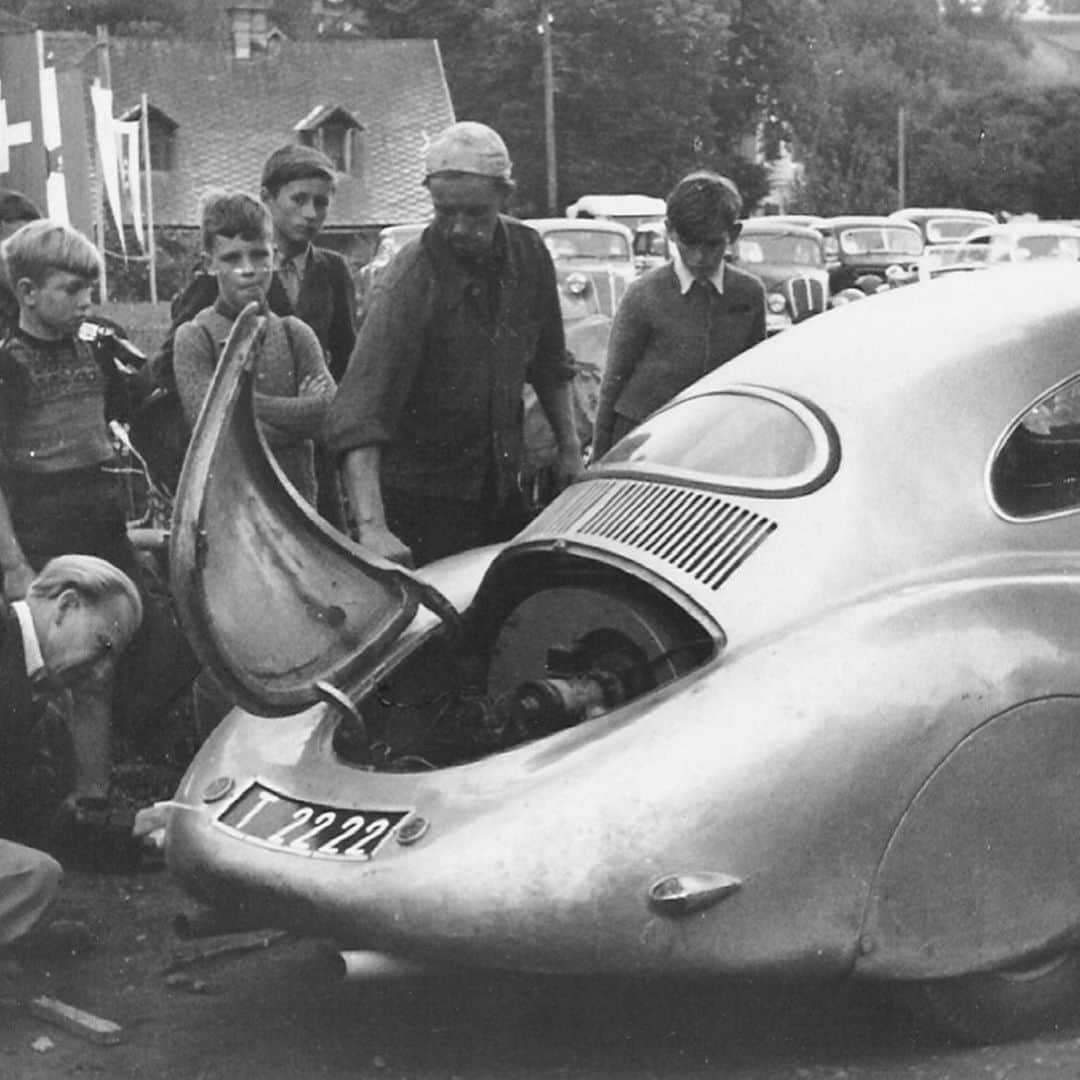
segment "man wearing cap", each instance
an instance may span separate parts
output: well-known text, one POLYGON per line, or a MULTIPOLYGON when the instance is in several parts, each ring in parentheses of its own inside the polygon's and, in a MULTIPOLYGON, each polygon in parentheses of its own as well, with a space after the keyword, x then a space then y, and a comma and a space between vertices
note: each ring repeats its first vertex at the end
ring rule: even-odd
POLYGON ((524 506, 518 479, 522 456, 522 389, 530 381, 557 439, 559 480, 569 483, 582 469, 580 442, 572 419, 569 385, 574 369, 568 364, 553 264, 538 232, 501 213, 512 189, 510 157, 499 134, 483 124, 461 121, 432 141, 425 156, 425 183, 433 203, 434 219, 418 240, 400 250, 377 283, 347 371, 328 417, 325 442, 341 457, 345 488, 356 520, 359 542, 377 555, 418 565, 471 547, 507 539, 525 523, 524 506))

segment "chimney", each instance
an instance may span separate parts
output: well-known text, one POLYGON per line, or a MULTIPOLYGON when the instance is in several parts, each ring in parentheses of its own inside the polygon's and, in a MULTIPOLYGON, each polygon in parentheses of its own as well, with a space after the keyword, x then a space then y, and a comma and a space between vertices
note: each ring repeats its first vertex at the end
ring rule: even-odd
POLYGON ((266 54, 269 35, 269 21, 268 10, 272 0, 238 0, 226 7, 229 24, 230 38, 233 58, 240 60, 248 60, 254 55, 266 54))

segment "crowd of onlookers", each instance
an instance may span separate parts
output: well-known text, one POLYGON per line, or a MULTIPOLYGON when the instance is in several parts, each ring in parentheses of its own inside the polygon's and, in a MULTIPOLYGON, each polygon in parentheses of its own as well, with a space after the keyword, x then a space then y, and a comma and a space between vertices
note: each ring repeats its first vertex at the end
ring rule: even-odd
MULTIPOLYGON (((518 482, 522 461, 522 389, 530 382, 557 439, 556 488, 576 479, 586 466, 571 407, 572 358, 566 352, 553 263, 538 233, 503 213, 513 186, 510 157, 499 134, 482 124, 462 121, 430 141, 422 168, 435 217, 420 239, 402 250, 382 276, 357 327, 352 282, 342 256, 315 245, 334 195, 334 166, 316 149, 286 145, 267 159, 257 194, 221 191, 204 199, 201 228, 204 268, 172 303, 172 329, 143 374, 146 385, 177 396, 187 425, 195 424, 233 322, 250 303, 263 314, 254 370, 255 414, 277 463, 298 493, 332 523, 377 555, 417 566, 470 547, 506 540, 524 524, 528 511, 518 482)), ((0 289, 0 666, 0 860, 0 951, 41 922, 59 883, 58 859, 130 866, 131 836, 117 840, 110 781, 115 733, 137 740, 194 680, 200 730, 208 730, 230 705, 210 673, 201 672, 173 617, 169 595, 137 559, 127 533, 127 497, 108 423, 134 406, 114 390, 115 371, 83 335, 101 255, 79 231, 41 216, 18 192, 0 194, 5 282, 0 289), (53 807, 33 788, 41 735, 59 730, 70 750, 69 784, 53 807)), ((680 180, 667 202, 673 261, 633 282, 615 316, 592 450, 595 457, 686 386, 765 335, 764 293, 758 280, 726 264, 724 252, 737 235, 742 200, 731 181, 704 170, 680 180)))

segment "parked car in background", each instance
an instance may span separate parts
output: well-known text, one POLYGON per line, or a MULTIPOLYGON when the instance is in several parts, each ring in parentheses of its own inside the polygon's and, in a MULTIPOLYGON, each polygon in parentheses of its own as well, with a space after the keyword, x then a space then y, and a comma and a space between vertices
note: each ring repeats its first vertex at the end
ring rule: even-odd
POLYGON ((566 216, 572 218, 593 218, 611 220, 624 225, 632 230, 645 222, 662 220, 666 212, 665 199, 638 194, 598 195, 584 195, 566 208, 566 216))
POLYGON ((826 265, 829 273, 830 289, 834 294, 851 287, 857 287, 865 293, 871 291, 872 279, 877 278, 879 286, 916 278, 918 260, 923 251, 924 243, 921 231, 912 223, 882 215, 845 215, 823 219, 818 228, 824 238, 826 265))
POLYGON ((670 256, 665 223, 660 220, 639 225, 633 232, 633 249, 635 268, 639 274, 667 262, 670 256))
POLYGON ((358 307, 361 315, 366 308, 366 301, 379 275, 386 267, 397 252, 410 241, 420 236, 429 222, 424 221, 390 226, 380 230, 372 259, 360 268, 355 281, 358 307))
MULTIPOLYGON (((589 451, 613 315, 635 273, 631 230, 617 222, 598 218, 545 218, 524 221, 541 234, 554 262, 568 351, 573 358, 576 371, 571 390, 574 415, 583 449, 589 451)), ((521 480, 529 501, 535 508, 547 504, 552 494, 552 468, 557 456, 557 442, 530 384, 525 386, 524 438, 526 451, 521 480)))
POLYGON ((595 304, 597 310, 606 315, 611 316, 636 273, 632 248, 633 235, 627 227, 616 222, 602 219, 544 218, 525 220, 526 224, 537 230, 542 236, 555 264, 564 319, 588 312, 595 304))
POLYGON ((997 224, 997 219, 989 212, 956 208, 912 208, 899 209, 888 216, 894 219, 908 221, 917 226, 921 232, 926 246, 960 242, 977 229, 997 224))
POLYGON ((771 217, 757 217, 744 220, 738 240, 730 249, 730 262, 757 276, 766 287, 767 334, 774 334, 827 309, 830 295, 829 278, 825 263, 823 236, 816 229, 775 220, 771 217))
POLYGON ((933 244, 926 247, 918 262, 918 280, 923 281, 932 280, 947 276, 986 270, 990 265, 990 250, 988 245, 959 242, 933 244))
POLYGON ((249 357, 227 347, 193 437, 171 531, 172 590, 191 644, 237 705, 205 741, 163 813, 169 872, 235 929, 277 927, 338 943, 344 969, 357 977, 474 967, 665 978, 664 994, 698 995, 701 978, 855 979, 888 984, 967 1039, 1005 1040, 1075 1015, 1080 1003, 1080 625, 1076 610, 1080 568, 1080 266, 1012 266, 899 290, 842 309, 757 345, 695 384, 632 431, 508 544, 460 554, 414 572, 374 558, 320 521, 271 466, 256 427, 249 357))
POLYGON ((988 250, 988 261, 993 264, 1005 262, 1024 262, 1033 260, 1054 259, 1073 261, 1080 259, 1080 228, 1067 223, 1047 221, 1023 221, 996 225, 978 230, 967 237, 965 243, 970 245, 985 246, 988 250))
MULTIPOLYGON (((827 309, 830 297, 829 278, 825 265, 823 236, 817 230, 771 216, 744 219, 739 239, 729 249, 726 258, 734 264, 756 275, 766 287, 767 305, 767 334, 773 334, 827 309)), ((665 225, 661 222, 640 226, 634 236, 635 263, 639 273, 666 262, 670 256, 665 225)))

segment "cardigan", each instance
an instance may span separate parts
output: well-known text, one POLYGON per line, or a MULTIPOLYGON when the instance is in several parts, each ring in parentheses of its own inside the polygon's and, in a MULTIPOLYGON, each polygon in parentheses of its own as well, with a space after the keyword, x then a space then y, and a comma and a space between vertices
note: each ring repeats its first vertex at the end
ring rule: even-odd
MULTIPOLYGON (((292 304, 276 271, 272 276, 267 295, 267 307, 278 316, 294 315, 310 326, 327 356, 327 366, 337 382, 343 375, 355 342, 354 324, 356 309, 355 288, 346 260, 336 252, 312 245, 296 304, 292 304)), ((216 276, 199 272, 171 303, 172 327, 159 355, 152 362, 158 370, 171 359, 176 328, 191 319, 201 310, 214 304, 218 294, 216 276)))
POLYGON ((696 284, 683 295, 674 268, 670 263, 649 271, 631 283, 616 312, 609 341, 594 430, 593 450, 594 460, 610 448, 617 415, 634 425, 664 405, 689 385, 765 338, 766 319, 765 290, 758 277, 725 263, 722 294, 710 284, 696 284))
MULTIPOLYGON (((268 314, 265 334, 259 343, 255 371, 255 410, 263 432, 285 474, 307 501, 313 502, 316 491, 312 440, 318 435, 334 392, 332 386, 313 395, 298 396, 300 384, 308 375, 328 374, 321 349, 312 329, 297 318, 268 314)), ((198 418, 224 345, 235 319, 215 306, 207 308, 177 329, 174 350, 174 371, 185 418, 192 427, 198 418)))

